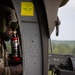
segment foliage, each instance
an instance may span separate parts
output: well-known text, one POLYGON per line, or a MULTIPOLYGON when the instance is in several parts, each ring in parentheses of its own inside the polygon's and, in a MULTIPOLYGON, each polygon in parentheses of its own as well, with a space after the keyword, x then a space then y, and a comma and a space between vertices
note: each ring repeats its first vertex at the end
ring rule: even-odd
POLYGON ((52 40, 52 52, 55 54, 68 54, 73 55, 71 54, 75 55, 75 41, 58 41, 52 40))

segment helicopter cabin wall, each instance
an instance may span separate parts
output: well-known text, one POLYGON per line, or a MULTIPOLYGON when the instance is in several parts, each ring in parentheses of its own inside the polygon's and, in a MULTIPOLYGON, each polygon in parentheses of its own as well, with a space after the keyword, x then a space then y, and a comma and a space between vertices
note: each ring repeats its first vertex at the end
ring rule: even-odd
POLYGON ((47 27, 48 28, 46 16, 45 9, 41 9, 45 7, 44 6, 43 0, 32 0, 34 1, 30 0, 11 0, 14 6, 15 10, 16 11, 19 23, 20 30, 21 36, 22 45, 23 61, 23 75, 48 75, 48 37, 49 39, 48 35, 48 31, 47 27), (46 17, 43 17, 44 16, 46 17))
POLYGON ((44 0, 44 2, 46 10, 48 23, 49 32, 50 36, 53 31, 55 27, 55 23, 56 25, 55 21, 57 21, 58 13, 58 9, 62 1, 65 1, 63 0, 44 0))

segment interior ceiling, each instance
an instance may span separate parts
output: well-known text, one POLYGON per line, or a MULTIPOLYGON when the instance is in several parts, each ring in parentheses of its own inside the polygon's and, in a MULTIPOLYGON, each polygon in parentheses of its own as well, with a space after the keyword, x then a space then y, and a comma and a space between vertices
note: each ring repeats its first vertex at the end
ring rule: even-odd
POLYGON ((11 0, 0 0, 0 4, 3 5, 10 6, 8 7, 14 8, 11 0))

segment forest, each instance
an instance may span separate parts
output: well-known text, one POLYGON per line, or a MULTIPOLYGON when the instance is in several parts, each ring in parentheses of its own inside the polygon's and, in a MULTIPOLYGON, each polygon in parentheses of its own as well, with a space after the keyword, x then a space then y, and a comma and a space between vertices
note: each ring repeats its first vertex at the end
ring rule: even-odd
POLYGON ((55 54, 66 54, 75 55, 75 41, 59 41, 53 40, 51 41, 52 47, 50 47, 49 48, 49 53, 51 53, 51 48, 52 48, 52 53, 55 54))

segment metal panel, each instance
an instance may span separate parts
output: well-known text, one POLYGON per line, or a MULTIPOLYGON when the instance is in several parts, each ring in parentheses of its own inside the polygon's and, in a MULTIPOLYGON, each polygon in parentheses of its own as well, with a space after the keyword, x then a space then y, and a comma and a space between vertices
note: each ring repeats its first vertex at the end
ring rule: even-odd
POLYGON ((27 1, 31 1, 29 0, 17 0, 19 1, 15 0, 12 0, 13 3, 18 17, 20 29, 21 35, 22 44, 23 58, 23 75, 42 75, 42 52, 41 39, 39 27, 38 21, 36 15, 36 14, 35 12, 35 16, 31 17, 27 16, 29 17, 25 16, 21 16, 21 2, 24 1, 22 2, 27 1))
POLYGON ((23 50, 24 48, 23 53, 23 58, 24 56, 23 61, 25 63, 24 66, 24 71, 25 69, 24 74, 25 75, 42 75, 42 64, 41 66, 42 62, 42 61, 41 57, 42 59, 41 53, 42 55, 41 50, 41 41, 40 43, 41 39, 40 41, 39 27, 37 23, 28 23, 22 22, 21 26, 22 24, 22 33, 23 37, 22 35, 23 45, 23 50))
POLYGON ((19 19, 20 17, 20 21, 30 21, 37 22, 38 21, 36 16, 36 12, 34 10, 34 17, 30 16, 21 16, 21 2, 32 2, 32 0, 17 0, 19 1, 15 0, 17 1, 13 1, 15 5, 14 5, 16 9, 16 11, 18 14, 19 19))
POLYGON ((48 25, 47 20, 46 13, 43 0, 33 0, 35 6, 36 12, 38 16, 40 26, 41 32, 42 42, 43 54, 42 52, 43 61, 42 59, 43 63, 43 75, 48 75, 48 42, 49 36, 48 25))
POLYGON ((75 71, 65 70, 58 69, 56 73, 58 75, 75 75, 75 71))
POLYGON ((55 26, 55 22, 57 19, 57 15, 59 6, 62 0, 44 0, 44 2, 46 10, 48 23, 49 27, 48 25, 49 29, 49 30, 50 35, 53 31, 55 26))

